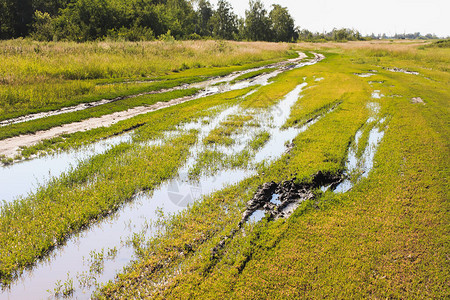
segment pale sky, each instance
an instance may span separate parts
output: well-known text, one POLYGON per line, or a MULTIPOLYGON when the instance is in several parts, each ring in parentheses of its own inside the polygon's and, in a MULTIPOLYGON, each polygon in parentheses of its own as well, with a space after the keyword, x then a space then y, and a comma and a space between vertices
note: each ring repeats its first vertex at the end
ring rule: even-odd
MULTIPOLYGON (((340 28, 345 27, 359 30, 362 34, 383 33, 390 35, 397 33, 410 33, 419 32, 424 35, 430 33, 445 37, 450 36, 450 0, 335 0, 261 0, 269 12, 272 8, 272 4, 278 4, 288 8, 297 26, 314 32, 331 31, 333 27, 340 28)), ((245 16, 245 10, 249 7, 248 0, 228 0, 234 8, 234 12, 241 16, 245 16)), ((209 0, 212 4, 216 5, 218 0, 209 0)))

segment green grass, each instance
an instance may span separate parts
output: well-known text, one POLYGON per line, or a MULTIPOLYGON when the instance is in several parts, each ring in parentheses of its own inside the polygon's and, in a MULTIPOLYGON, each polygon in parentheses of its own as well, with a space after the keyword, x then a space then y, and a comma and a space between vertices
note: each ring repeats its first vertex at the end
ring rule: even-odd
POLYGON ((223 153, 216 151, 208 149, 200 153, 196 163, 189 171, 189 178, 193 179, 197 179, 200 175, 205 174, 213 174, 222 168, 223 168, 224 164, 225 155, 223 153))
POLYGON ((266 142, 270 139, 270 134, 266 131, 261 132, 257 133, 253 140, 251 141, 249 145, 251 149, 256 151, 257 150, 263 147, 266 142))
POLYGON ((231 136, 234 133, 243 127, 245 123, 252 120, 252 116, 238 115, 234 115, 229 117, 226 121, 221 122, 220 126, 212 130, 208 136, 204 140, 204 144, 211 144, 224 145, 229 146, 235 142, 231 136))
MULTIPOLYGON (((113 283, 104 288, 97 298, 127 298, 142 295, 157 299, 188 298, 228 298, 233 299, 282 298, 446 298, 450 293, 448 283, 450 276, 447 262, 450 246, 449 231, 448 174, 448 108, 449 91, 445 88, 450 77, 439 70, 430 73, 433 82, 423 77, 382 71, 377 76, 385 80, 382 93, 388 96, 394 93, 402 96, 377 99, 381 106, 381 115, 389 115, 384 138, 375 157, 375 166, 368 178, 361 181, 347 194, 319 193, 316 199, 303 203, 289 219, 273 221, 265 220, 256 225, 247 225, 226 243, 217 260, 211 260, 211 249, 238 224, 245 204, 252 196, 259 184, 272 180, 286 180, 296 176, 298 181, 307 182, 312 174, 320 170, 338 173, 344 166, 348 146, 369 115, 366 105, 373 89, 367 82, 374 78, 363 79, 352 74, 374 66, 367 63, 352 64, 355 54, 335 50, 339 55, 329 56, 326 62, 302 70, 305 74, 318 73, 325 78, 314 87, 305 91, 291 117, 291 124, 300 123, 315 112, 339 101, 338 107, 294 140, 296 146, 291 152, 261 171, 259 175, 208 197, 168 223, 169 229, 167 234, 151 241, 145 254, 113 283), (427 100, 426 106, 411 103, 410 98, 418 95, 427 100), (186 243, 192 247, 192 252, 179 252, 186 243)), ((357 52, 361 59, 366 59, 365 52, 357 52)), ((276 100, 275 96, 263 100, 267 103, 276 100)), ((280 95, 281 91, 274 91, 272 95, 280 95)))

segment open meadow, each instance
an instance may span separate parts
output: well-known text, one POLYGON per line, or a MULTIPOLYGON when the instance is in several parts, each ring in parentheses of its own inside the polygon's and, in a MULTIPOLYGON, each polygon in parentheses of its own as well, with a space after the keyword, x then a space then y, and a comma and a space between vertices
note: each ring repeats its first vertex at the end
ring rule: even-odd
POLYGON ((214 299, 385 298, 444 299, 450 297, 450 200, 448 180, 450 163, 450 49, 429 42, 376 40, 341 43, 285 43, 206 41, 104 42, 37 42, 19 39, 0 42, 0 201, 0 299, 50 298, 103 299, 214 299))

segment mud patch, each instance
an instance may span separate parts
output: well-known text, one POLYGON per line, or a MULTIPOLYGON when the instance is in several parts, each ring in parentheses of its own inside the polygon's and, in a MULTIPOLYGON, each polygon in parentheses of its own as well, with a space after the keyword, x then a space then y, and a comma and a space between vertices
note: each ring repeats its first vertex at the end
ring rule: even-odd
POLYGON ((342 176, 319 171, 319 172, 314 175, 312 181, 309 183, 302 183, 298 184, 295 177, 290 180, 281 182, 280 183, 270 182, 266 183, 259 187, 253 198, 246 204, 246 209, 238 226, 240 228, 256 210, 263 210, 268 213, 270 218, 286 218, 290 216, 295 209, 301 202, 315 198, 314 190, 319 189, 324 186, 335 185, 339 184, 342 180, 342 176))

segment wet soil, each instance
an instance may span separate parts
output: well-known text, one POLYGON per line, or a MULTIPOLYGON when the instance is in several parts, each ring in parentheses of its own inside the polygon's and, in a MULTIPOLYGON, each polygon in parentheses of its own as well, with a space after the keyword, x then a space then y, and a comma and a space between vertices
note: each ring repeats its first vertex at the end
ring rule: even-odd
POLYGON ((139 97, 141 96, 148 95, 164 93, 179 90, 184 89, 189 85, 183 85, 172 88, 166 89, 162 89, 155 91, 144 92, 142 93, 125 96, 120 96, 115 98, 109 99, 104 99, 97 101, 86 103, 82 103, 74 106, 66 107, 59 109, 51 111, 44 112, 32 114, 27 115, 11 119, 0 121, 0 127, 24 122, 43 118, 57 115, 79 111, 98 106, 121 100, 139 97))
POLYGON ((354 73, 354 75, 365 78, 370 77, 376 75, 375 73, 354 73))
POLYGON ((269 214, 270 218, 286 218, 294 211, 288 208, 294 204, 298 204, 301 202, 312 199, 315 197, 314 190, 321 188, 323 186, 333 185, 335 186, 341 182, 342 178, 341 174, 332 174, 319 171, 319 172, 314 175, 310 183, 296 183, 297 179, 295 177, 290 180, 279 182, 281 183, 269 182, 265 183, 260 187, 251 200, 247 203, 246 208, 238 227, 241 227, 250 217, 256 210, 263 210, 269 214))

